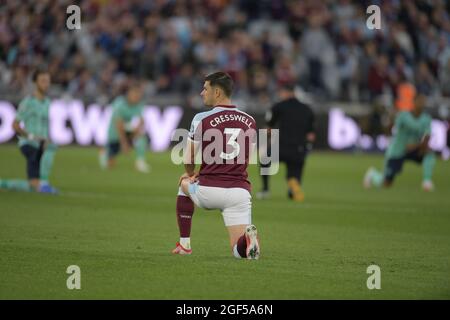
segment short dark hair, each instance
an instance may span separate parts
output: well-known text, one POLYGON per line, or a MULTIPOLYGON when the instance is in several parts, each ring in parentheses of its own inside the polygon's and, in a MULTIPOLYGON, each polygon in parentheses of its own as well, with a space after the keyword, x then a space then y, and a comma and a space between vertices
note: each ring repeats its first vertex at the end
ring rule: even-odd
POLYGON ((49 71, 47 69, 41 68, 37 68, 37 69, 33 71, 32 76, 32 81, 35 82, 36 82, 39 76, 39 75, 44 74, 49 74, 49 71))
POLYGON ((205 77, 205 81, 209 81, 212 87, 217 86, 221 88, 224 92, 227 97, 230 97, 232 93, 233 89, 233 81, 231 77, 228 73, 222 72, 219 71, 208 75, 205 77))
POLYGON ((131 80, 130 78, 128 82, 125 86, 125 91, 127 91, 127 92, 133 89, 142 89, 142 82, 137 79, 133 78, 131 80))

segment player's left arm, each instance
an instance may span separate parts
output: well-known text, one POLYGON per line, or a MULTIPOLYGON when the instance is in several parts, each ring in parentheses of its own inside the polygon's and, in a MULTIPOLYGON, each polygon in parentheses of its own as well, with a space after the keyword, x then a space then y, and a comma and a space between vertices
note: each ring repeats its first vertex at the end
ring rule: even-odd
POLYGON ((192 121, 187 141, 187 143, 184 155, 184 164, 185 172, 180 179, 180 181, 184 177, 189 177, 194 180, 197 176, 195 172, 195 161, 198 150, 201 143, 202 130, 201 127, 201 114, 197 114, 192 121))
POLYGON ((137 126, 134 130, 133 133, 133 139, 135 139, 140 136, 144 134, 144 124, 145 126, 144 120, 142 115, 139 117, 139 121, 137 126))
POLYGON ((34 138, 31 136, 29 136, 28 132, 23 128, 21 127, 20 123, 25 120, 28 114, 29 109, 27 104, 29 100, 25 99, 20 102, 15 119, 14 119, 12 127, 16 134, 23 137, 34 138))
POLYGON ((186 152, 184 161, 185 173, 190 177, 194 175, 195 173, 195 152, 196 150, 194 141, 188 138, 186 152))
POLYGON ((180 184, 182 180, 186 178, 190 178, 192 183, 196 181, 198 175, 195 171, 195 158, 199 148, 199 142, 193 141, 195 140, 188 139, 187 143, 186 150, 184 157, 184 164, 185 172, 180 178, 179 182, 180 184))
POLYGON ((421 154, 423 154, 429 151, 429 143, 431 136, 431 118, 430 118, 426 125, 421 138, 417 143, 412 143, 407 145, 406 148, 408 152, 416 150, 421 154))
POLYGON ((128 142, 126 135, 125 124, 124 120, 122 118, 118 118, 115 120, 115 124, 118 132, 119 137, 119 141, 121 148, 122 149, 124 153, 126 153, 130 152, 131 147, 129 143, 128 142))

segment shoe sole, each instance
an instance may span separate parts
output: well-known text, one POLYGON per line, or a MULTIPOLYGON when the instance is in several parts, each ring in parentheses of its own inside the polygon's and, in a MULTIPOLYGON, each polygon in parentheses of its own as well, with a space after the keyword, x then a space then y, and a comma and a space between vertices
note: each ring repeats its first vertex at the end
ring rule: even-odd
POLYGON ((178 252, 172 252, 173 254, 184 255, 191 255, 192 253, 193 252, 188 252, 181 250, 178 252))
POLYGON ((188 251, 184 250, 183 247, 179 246, 176 247, 176 248, 172 250, 172 254, 184 255, 188 255, 192 254, 192 250, 188 251))
POLYGON ((246 232, 247 249, 246 251, 247 255, 247 259, 254 260, 255 260, 259 259, 260 253, 259 244, 257 236, 257 231, 256 226, 252 225, 251 225, 247 227, 246 232))

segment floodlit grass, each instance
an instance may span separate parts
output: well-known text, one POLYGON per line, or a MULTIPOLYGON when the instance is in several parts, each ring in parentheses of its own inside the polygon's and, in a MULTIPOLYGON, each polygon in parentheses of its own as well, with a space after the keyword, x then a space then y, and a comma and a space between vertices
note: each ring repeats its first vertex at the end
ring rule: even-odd
MULTIPOLYGON (((174 256, 170 252, 178 238, 175 210, 176 184, 183 169, 172 164, 169 153, 149 154, 148 158, 154 170, 147 175, 134 172, 132 155, 120 157, 116 169, 108 173, 98 168, 96 148, 63 147, 58 152, 51 182, 62 191, 60 196, 0 191, 0 299, 7 299, 142 299, 393 299, 450 299, 450 164, 438 160, 435 175, 436 192, 427 193, 421 192, 421 167, 408 163, 392 190, 364 190, 361 184, 362 176, 369 165, 382 166, 381 155, 314 153, 308 158, 304 179, 306 202, 299 204, 287 201, 283 167, 271 181, 272 197, 268 200, 253 200, 253 222, 257 225, 261 239, 262 255, 259 261, 238 260, 232 257, 226 232, 220 212, 196 209, 193 219, 192 240, 193 256, 174 256), (381 267, 381 290, 368 290, 366 268, 373 263, 381 267), (81 290, 67 290, 68 265, 78 265, 81 269, 81 290)), ((25 162, 17 147, 3 144, 0 148, 0 178, 25 178, 25 162)), ((255 192, 261 187, 256 166, 251 166, 250 173, 255 192)))

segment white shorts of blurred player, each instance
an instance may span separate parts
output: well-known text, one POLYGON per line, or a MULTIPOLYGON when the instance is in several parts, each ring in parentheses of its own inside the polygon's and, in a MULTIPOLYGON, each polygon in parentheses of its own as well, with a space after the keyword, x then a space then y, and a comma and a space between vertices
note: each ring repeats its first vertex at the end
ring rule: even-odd
POLYGON ((251 224, 251 195, 246 189, 240 188, 227 188, 203 186, 198 184, 198 182, 189 185, 189 189, 190 197, 195 204, 199 207, 209 210, 217 209, 221 210, 224 220, 225 226, 243 225, 247 225, 251 224))

